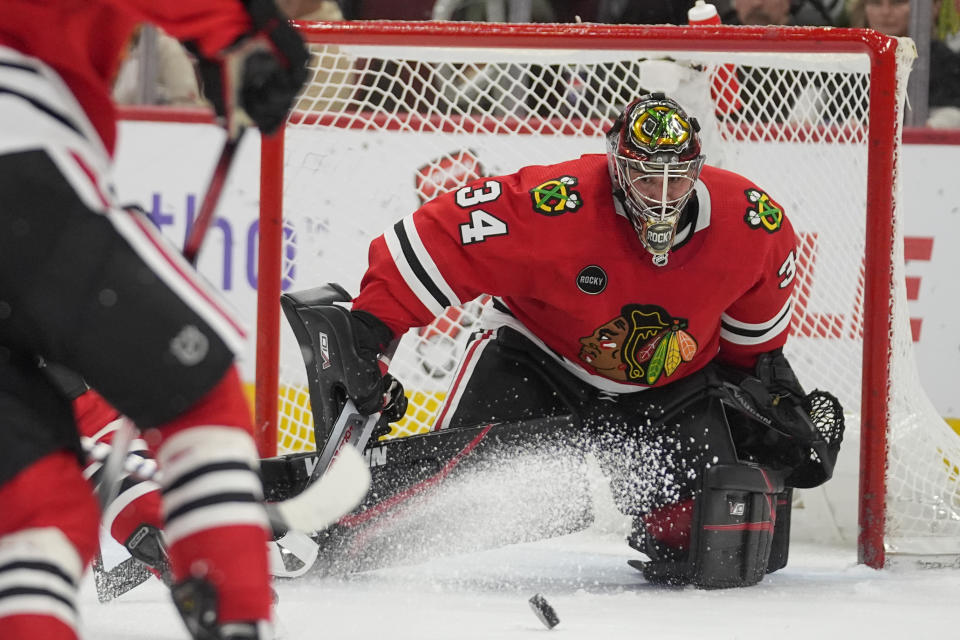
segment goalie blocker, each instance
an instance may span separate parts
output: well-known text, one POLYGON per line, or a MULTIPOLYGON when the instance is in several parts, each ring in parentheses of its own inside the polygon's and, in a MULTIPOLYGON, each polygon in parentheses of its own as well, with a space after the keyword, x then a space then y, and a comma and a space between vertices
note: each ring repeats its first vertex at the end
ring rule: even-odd
POLYGON ((530 419, 536 407, 520 406, 516 417, 496 402, 497 416, 483 416, 485 402, 473 402, 461 416, 454 415, 447 428, 397 440, 376 441, 381 432, 342 412, 343 407, 367 401, 379 375, 357 351, 356 325, 343 305, 350 297, 336 285, 285 296, 283 306, 305 355, 319 451, 263 461, 264 481, 273 500, 301 487, 324 462, 321 456, 360 428, 361 446, 377 453, 378 462, 372 470, 374 490, 362 507, 365 517, 347 518, 325 539, 336 548, 355 547, 372 536, 362 529, 381 520, 414 488, 424 485, 426 469, 464 468, 464 444, 482 429, 491 445, 469 448, 469 457, 502 456, 504 449, 561 443, 595 453, 608 477, 619 509, 635 518, 629 543, 650 558, 644 563, 632 561, 649 581, 714 588, 752 585, 786 564, 788 556, 791 488, 815 486, 830 478, 842 437, 842 410, 834 397, 819 391, 806 396, 781 352, 763 355, 753 375, 712 363, 699 372, 668 386, 619 396, 613 401, 565 371, 518 331, 502 326, 484 347, 462 397, 525 399, 551 397, 561 402, 545 410, 546 418, 530 419), (435 459, 425 466, 424 451, 435 459), (660 458, 649 458, 650 450, 659 451, 660 458), (677 479, 665 487, 665 475, 677 479), (338 536, 348 543, 335 544, 338 536))

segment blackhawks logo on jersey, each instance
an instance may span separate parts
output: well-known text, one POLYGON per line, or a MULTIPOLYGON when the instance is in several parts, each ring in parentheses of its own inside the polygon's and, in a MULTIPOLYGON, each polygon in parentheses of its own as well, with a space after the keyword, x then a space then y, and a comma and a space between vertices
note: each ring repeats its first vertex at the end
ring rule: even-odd
POLYGON ((547 216, 556 216, 568 212, 575 212, 582 206, 583 202, 579 192, 572 189, 578 184, 578 178, 571 176, 565 175, 558 178, 546 181, 530 190, 534 211, 547 216))
POLYGON ((621 308, 621 315, 598 327, 592 335, 580 338, 581 348, 578 357, 601 375, 619 381, 643 383, 653 385, 663 376, 671 376, 682 362, 690 362, 697 353, 698 345, 694 337, 686 331, 688 324, 687 319, 671 317, 669 313, 659 306, 630 304, 621 308))
POLYGON ((771 234, 781 229, 783 218, 783 209, 777 204, 765 193, 756 189, 748 189, 744 192, 751 205, 747 209, 744 219, 752 228, 761 228, 771 234))

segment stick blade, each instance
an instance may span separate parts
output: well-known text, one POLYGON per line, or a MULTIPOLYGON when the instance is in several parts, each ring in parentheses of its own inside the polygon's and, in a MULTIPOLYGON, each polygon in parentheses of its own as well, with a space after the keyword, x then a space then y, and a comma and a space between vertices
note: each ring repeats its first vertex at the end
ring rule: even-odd
POLYGON ((320 531, 330 526, 358 506, 368 492, 372 480, 368 464, 361 454, 353 446, 344 446, 325 473, 298 495, 288 500, 271 505, 288 528, 306 532, 320 531))

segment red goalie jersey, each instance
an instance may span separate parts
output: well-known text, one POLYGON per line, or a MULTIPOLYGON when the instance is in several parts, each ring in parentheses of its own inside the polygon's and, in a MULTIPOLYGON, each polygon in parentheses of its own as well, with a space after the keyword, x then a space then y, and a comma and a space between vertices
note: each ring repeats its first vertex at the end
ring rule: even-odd
POLYGON ((367 272, 353 307, 375 314, 399 336, 410 327, 426 325, 447 306, 460 304, 483 294, 494 295, 493 320, 520 329, 582 379, 605 391, 624 392, 667 384, 695 372, 716 357, 737 367, 752 368, 758 354, 783 346, 788 335, 796 261, 794 231, 777 202, 743 176, 706 165, 696 185, 696 194, 686 206, 667 265, 656 266, 612 196, 606 156, 597 154, 549 166, 530 166, 508 176, 482 179, 431 201, 372 241, 367 272))

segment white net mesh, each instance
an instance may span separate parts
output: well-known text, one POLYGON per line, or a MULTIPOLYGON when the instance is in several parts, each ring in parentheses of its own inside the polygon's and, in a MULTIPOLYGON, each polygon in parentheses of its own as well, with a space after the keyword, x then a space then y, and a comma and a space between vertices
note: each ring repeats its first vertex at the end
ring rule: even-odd
MULTIPOLYGON (((438 192, 450 190, 478 176, 509 173, 525 165, 551 163, 603 150, 601 134, 624 104, 644 89, 665 91, 700 119, 708 163, 747 175, 783 205, 799 234, 795 318, 788 354, 803 384, 837 394, 848 414, 848 427, 838 475, 840 497, 828 497, 831 511, 843 510, 848 522, 855 513, 862 366, 870 60, 862 54, 613 51, 486 48, 477 38, 469 47, 425 47, 314 45, 312 79, 287 127, 283 191, 286 235, 283 288, 291 291, 337 281, 355 295, 366 264, 366 247, 376 235, 438 192)), ((955 488, 960 454, 957 437, 931 407, 916 378, 903 281, 902 236, 895 237, 895 280, 890 448, 888 483, 888 528, 890 551, 960 552, 960 504, 955 488)), ((411 395, 410 410, 389 438, 429 430, 482 301, 475 301, 404 337, 391 369, 411 395)), ((289 328, 282 328, 280 452, 314 448, 302 357, 289 328)))

